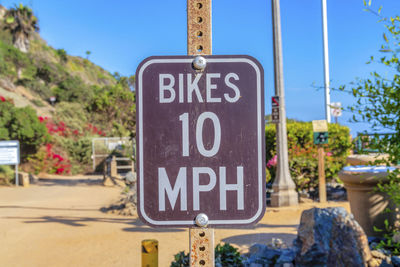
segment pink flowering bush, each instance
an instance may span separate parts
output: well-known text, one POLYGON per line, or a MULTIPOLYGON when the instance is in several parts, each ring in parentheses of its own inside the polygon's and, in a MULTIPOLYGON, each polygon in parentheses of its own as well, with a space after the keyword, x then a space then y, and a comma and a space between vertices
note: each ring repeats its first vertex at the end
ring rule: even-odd
POLYGON ((61 152, 56 152, 53 144, 49 143, 44 146, 33 156, 29 160, 32 164, 35 173, 37 174, 41 172, 45 173, 58 174, 71 174, 71 162, 67 159, 65 155, 61 155, 61 152))
POLYGON ((91 136, 105 136, 106 133, 90 123, 83 132, 72 128, 63 121, 57 120, 59 121, 47 117, 39 116, 38 119, 40 123, 45 125, 48 133, 53 138, 33 156, 29 159, 36 173, 43 172, 57 174, 70 174, 72 171, 72 166, 76 166, 75 169, 79 168, 79 164, 86 164, 90 161, 91 149, 91 136))

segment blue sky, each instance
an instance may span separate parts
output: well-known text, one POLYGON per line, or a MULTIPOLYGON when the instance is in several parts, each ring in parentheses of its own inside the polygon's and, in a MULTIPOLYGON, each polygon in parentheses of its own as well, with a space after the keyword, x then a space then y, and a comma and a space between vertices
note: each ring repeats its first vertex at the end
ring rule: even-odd
MULTIPOLYGON (((186 0, 120 0, 116 1, 94 0, 26 0, 21 2, 32 7, 39 20, 41 36, 54 48, 64 48, 70 55, 85 56, 85 51, 91 51, 90 59, 109 71, 129 75, 134 74, 137 66, 144 58, 154 55, 186 55, 186 0)), ((281 13, 286 103, 288 117, 306 121, 324 119, 324 92, 315 88, 323 85, 323 67, 321 5, 321 0, 281 0, 281 13)), ((214 0, 212 4, 213 22, 213 55, 247 54, 259 59, 265 70, 266 113, 271 113, 270 99, 274 92, 271 5, 270 0, 214 0)), ((356 77, 365 77, 375 68, 381 68, 380 65, 365 65, 371 55, 378 55, 378 50, 383 42, 382 34, 385 30, 382 24, 377 23, 378 18, 370 13, 365 12, 362 0, 328 0, 328 28, 331 84, 335 87, 348 83, 356 77)), ((400 14, 400 0, 373 0, 372 8, 377 9, 382 5, 382 15, 387 16, 400 14)), ((357 131, 369 128, 362 125, 348 123, 350 115, 346 111, 338 121, 350 127, 354 136, 357 131)), ((331 102, 342 102, 344 106, 351 104, 353 100, 345 94, 332 92, 331 102)), ((1 4, 8 8, 18 1, 1 0, 1 4)))

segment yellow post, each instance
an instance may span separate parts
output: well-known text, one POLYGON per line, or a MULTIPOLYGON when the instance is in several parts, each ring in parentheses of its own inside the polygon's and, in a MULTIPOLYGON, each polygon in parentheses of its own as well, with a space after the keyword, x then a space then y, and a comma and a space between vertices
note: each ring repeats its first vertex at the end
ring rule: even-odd
POLYGON ((142 267, 158 267, 158 241, 154 239, 149 239, 147 240, 143 240, 142 243, 142 267))

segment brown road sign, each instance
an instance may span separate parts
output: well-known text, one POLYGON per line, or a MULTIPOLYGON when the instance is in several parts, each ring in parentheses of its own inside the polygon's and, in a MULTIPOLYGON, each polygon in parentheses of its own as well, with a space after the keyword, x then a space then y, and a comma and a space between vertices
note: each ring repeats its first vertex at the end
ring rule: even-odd
POLYGON ((263 216, 265 207, 264 98, 262 66, 253 58, 248 56, 204 56, 205 62, 200 60, 195 65, 200 66, 200 70, 193 68, 194 56, 165 56, 148 58, 139 65, 136 73, 137 113, 137 139, 138 207, 139 215, 144 222, 154 227, 171 226, 193 226, 198 213, 207 214, 209 226, 254 224, 263 216))

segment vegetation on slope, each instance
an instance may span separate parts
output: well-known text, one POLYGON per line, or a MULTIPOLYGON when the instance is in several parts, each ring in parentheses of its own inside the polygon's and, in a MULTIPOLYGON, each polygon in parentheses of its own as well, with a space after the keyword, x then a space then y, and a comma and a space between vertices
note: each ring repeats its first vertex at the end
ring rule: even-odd
POLYGON ((32 108, 18 108, 13 105, 13 101, 0 96, 5 101, 0 101, 0 118, 5 118, 8 113, 25 114, 29 117, 29 124, 37 130, 34 146, 15 134, 20 131, 26 131, 11 124, 0 123, 0 140, 18 139, 21 143, 23 167, 26 171, 43 172, 51 172, 60 174, 81 172, 87 170, 91 152, 91 138, 98 136, 133 136, 135 129, 135 95, 132 89, 134 77, 122 77, 117 72, 113 75, 91 62, 86 58, 71 56, 63 49, 55 49, 48 45, 38 34, 39 26, 36 18, 29 7, 19 5, 6 10, 0 6, 3 11, 3 15, 0 19, 0 84, 7 85, 6 90, 17 92, 21 87, 30 92, 36 98, 32 103, 32 108), (50 116, 40 117, 35 112, 43 107, 51 104, 54 108, 50 116))

